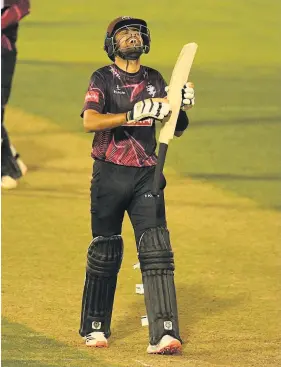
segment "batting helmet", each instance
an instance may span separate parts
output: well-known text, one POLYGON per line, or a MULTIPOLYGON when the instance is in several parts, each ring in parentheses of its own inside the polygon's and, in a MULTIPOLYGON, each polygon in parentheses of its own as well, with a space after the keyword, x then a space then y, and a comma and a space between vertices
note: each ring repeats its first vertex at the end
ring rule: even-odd
POLYGON ((124 59, 130 60, 136 59, 143 53, 147 54, 150 49, 150 33, 147 24, 144 20, 127 16, 123 16, 115 19, 110 23, 107 29, 104 45, 104 49, 111 60, 114 61, 116 54, 124 59), (142 38, 143 42, 141 46, 137 47, 138 49, 131 53, 124 53, 120 50, 118 48, 115 38, 116 33, 122 29, 128 28, 126 27, 132 27, 138 29, 142 38))

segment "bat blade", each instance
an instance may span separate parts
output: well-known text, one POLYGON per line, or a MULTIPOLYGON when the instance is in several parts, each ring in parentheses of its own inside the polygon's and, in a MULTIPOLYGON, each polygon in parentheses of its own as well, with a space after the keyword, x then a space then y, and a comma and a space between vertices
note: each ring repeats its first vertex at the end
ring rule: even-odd
POLYGON ((174 68, 172 74, 169 86, 168 98, 172 111, 168 119, 164 122, 164 126, 161 128, 159 138, 159 145, 157 165, 156 165, 152 190, 152 195, 157 196, 159 192, 160 180, 164 165, 169 142, 174 136, 175 129, 182 101, 182 89, 184 85, 188 80, 189 75, 191 68, 198 46, 196 43, 189 43, 184 45, 177 60, 174 68))
POLYGON ((168 99, 172 110, 171 114, 160 131, 159 139, 159 143, 163 143, 168 144, 171 139, 173 139, 177 120, 179 113, 181 105, 182 97, 182 93, 181 91, 184 85, 188 80, 189 75, 191 68, 196 52, 198 45, 195 43, 189 43, 184 45, 181 51, 174 68, 172 74, 170 81, 168 95, 168 99))

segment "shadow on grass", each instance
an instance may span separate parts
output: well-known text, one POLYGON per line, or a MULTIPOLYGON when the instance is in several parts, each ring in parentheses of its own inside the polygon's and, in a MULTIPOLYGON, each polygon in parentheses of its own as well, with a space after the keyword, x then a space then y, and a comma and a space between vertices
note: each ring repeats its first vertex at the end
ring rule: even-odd
POLYGON ((191 129, 194 129, 210 127, 222 126, 228 128, 230 124, 236 125, 240 124, 245 125, 245 124, 249 125, 254 124, 252 125, 263 124, 261 125, 268 124, 280 124, 281 122, 281 116, 277 115, 277 116, 255 117, 231 118, 227 117, 227 119, 221 120, 223 119, 211 120, 213 119, 207 120, 203 120, 199 119, 198 124, 194 124, 191 129))
MULTIPOLYGON (((189 328, 201 320, 206 319, 217 314, 223 313, 224 311, 235 307, 243 301, 243 298, 240 294, 232 298, 220 298, 211 294, 201 285, 184 286, 183 284, 177 286, 177 294, 179 314, 180 324, 180 328, 183 340, 187 343, 189 335, 189 328)), ((114 327, 114 339, 122 339, 137 332, 138 328, 135 327, 140 325, 140 316, 145 314, 144 298, 140 296, 137 301, 133 302, 130 306, 130 312, 125 313, 123 318, 118 320, 114 327)), ((114 340, 112 340, 111 344, 114 344, 114 340)))
POLYGON ((272 174, 256 175, 249 175, 225 173, 195 173, 189 172, 184 174, 185 178, 187 176, 194 178, 192 179, 203 179, 215 181, 225 180, 230 181, 236 180, 239 181, 281 181, 281 175, 272 174))
POLYGON ((6 318, 2 318, 2 367, 18 367, 22 366, 39 367, 86 367, 90 366, 107 367, 114 367, 113 365, 109 366, 104 364, 93 356, 86 352, 82 352, 75 348, 47 337, 28 328, 20 324, 8 321, 6 318))
POLYGON ((33 361, 18 360, 14 359, 12 360, 8 360, 2 359, 2 363, 1 366, 4 367, 20 367, 24 366, 37 367, 56 367, 53 365, 47 364, 43 364, 37 361, 33 361))
POLYGON ((189 328, 200 321, 225 312, 226 310, 234 308, 243 302, 243 295, 236 295, 231 298, 224 298, 216 296, 207 291, 202 285, 195 284, 188 287, 181 284, 177 286, 177 293, 179 314, 180 324, 180 328, 183 340, 187 343, 189 336, 189 328))
MULTIPOLYGON (((140 295, 136 295, 136 301, 130 304, 129 309, 124 313, 122 317, 115 321, 112 330, 112 334, 113 338, 111 338, 110 343, 114 346, 115 341, 123 339, 133 334, 138 332, 141 328, 141 316, 145 315, 146 311, 145 310, 144 298, 140 295)), ((113 319, 114 317, 114 310, 113 312, 113 319)))

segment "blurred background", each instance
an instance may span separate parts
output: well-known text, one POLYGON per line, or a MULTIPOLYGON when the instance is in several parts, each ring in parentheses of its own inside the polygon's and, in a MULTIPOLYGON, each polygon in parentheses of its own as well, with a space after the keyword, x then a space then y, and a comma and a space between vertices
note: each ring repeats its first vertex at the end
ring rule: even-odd
POLYGON ((216 366, 277 366, 280 362, 280 288, 281 130, 281 59, 280 2, 255 0, 242 1, 218 0, 143 1, 139 3, 109 1, 102 3, 87 0, 33 1, 31 5, 31 14, 20 23, 18 46, 18 61, 6 119, 7 128, 29 171, 14 191, 2 192, 2 262, 3 366, 87 366, 91 363, 96 366, 216 366), (142 298, 134 295, 134 284, 140 282, 140 275, 132 271, 132 264, 137 261, 133 234, 127 219, 124 226, 125 256, 121 272, 114 313, 112 345, 108 351, 85 351, 78 335, 80 304, 87 246, 90 240, 89 193, 92 160, 90 156, 92 136, 84 133, 80 113, 92 71, 110 62, 102 48, 108 22, 121 15, 127 15, 146 19, 152 38, 150 54, 143 56, 142 63, 158 69, 168 82, 178 54, 184 43, 196 42, 199 46, 190 78, 195 83, 196 107, 189 112, 190 128, 184 136, 171 142, 165 171, 168 183, 166 191, 168 222, 173 242, 177 266, 176 275, 182 331, 186 343, 183 356, 174 358, 146 357, 147 329, 141 328, 139 318, 145 312, 142 298))

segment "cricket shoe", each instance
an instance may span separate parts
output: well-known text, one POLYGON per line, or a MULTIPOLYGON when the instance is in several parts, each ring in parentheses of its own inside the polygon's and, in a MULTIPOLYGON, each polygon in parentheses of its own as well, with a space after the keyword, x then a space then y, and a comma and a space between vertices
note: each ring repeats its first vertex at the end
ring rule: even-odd
POLYGON ((27 167, 24 163, 20 158, 16 156, 16 158, 15 156, 18 165, 23 176, 25 175, 27 171, 27 167))
POLYGON ((177 339, 176 339, 169 335, 165 335, 161 338, 160 342, 156 345, 149 345, 147 349, 147 353, 152 354, 157 354, 170 355, 175 354, 181 351, 181 346, 182 348, 181 342, 177 339))
POLYGON ((86 346, 91 347, 105 348, 108 347, 108 341, 105 337, 103 332, 94 332, 87 334, 85 338, 86 342, 85 341, 86 346))
POLYGON ((2 176, 1 179, 1 188, 3 189, 7 189, 7 190, 16 188, 17 186, 17 181, 15 179, 10 176, 5 175, 7 176, 2 176))
POLYGON ((15 158, 22 175, 24 176, 25 175, 27 171, 27 167, 21 159, 19 153, 18 153, 13 145, 10 146, 11 150, 11 151, 14 157, 15 158))

